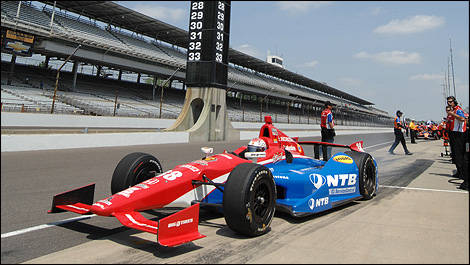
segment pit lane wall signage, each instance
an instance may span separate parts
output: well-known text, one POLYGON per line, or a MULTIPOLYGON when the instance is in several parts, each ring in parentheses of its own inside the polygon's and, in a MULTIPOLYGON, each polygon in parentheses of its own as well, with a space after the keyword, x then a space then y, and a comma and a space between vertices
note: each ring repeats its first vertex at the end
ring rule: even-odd
POLYGON ((35 40, 35 36, 33 35, 18 31, 7 29, 6 30, 2 29, 1 46, 1 51, 7 53, 13 54, 19 56, 32 57, 32 49, 35 40))
POLYGON ((227 88, 228 64, 229 33, 230 27, 230 1, 191 1, 190 10, 189 35, 187 56, 186 79, 186 85, 189 87, 215 87, 225 89, 227 88))

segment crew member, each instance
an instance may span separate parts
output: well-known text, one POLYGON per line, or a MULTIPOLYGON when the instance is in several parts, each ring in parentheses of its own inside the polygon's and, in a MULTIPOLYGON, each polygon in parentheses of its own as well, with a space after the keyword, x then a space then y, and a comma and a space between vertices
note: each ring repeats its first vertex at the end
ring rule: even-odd
POLYGON ((448 117, 449 136, 451 148, 451 152, 454 153, 453 157, 457 170, 456 174, 453 175, 453 177, 457 177, 463 179, 463 183, 459 187, 459 188, 468 190, 468 160, 464 159, 466 145, 465 147, 465 141, 466 123, 465 114, 461 107, 460 107, 454 96, 448 96, 447 99, 447 103, 452 109, 447 111, 448 117))
MULTIPOLYGON (((334 121, 332 111, 331 111, 333 107, 332 103, 330 101, 326 101, 325 104, 325 109, 322 111, 321 116, 321 141, 324 142, 333 143, 334 141, 335 132, 334 127, 334 121)), ((331 156, 331 151, 332 147, 330 146, 322 145, 321 152, 322 150, 323 157, 323 161, 327 161, 331 156)))
POLYGON ((404 149, 406 155, 412 155, 412 153, 408 151, 405 140, 402 130, 404 127, 402 123, 401 117, 403 113, 399 110, 396 113, 397 116, 395 117, 394 124, 394 128, 395 140, 388 152, 393 155, 396 154, 393 152, 400 141, 404 149))
MULTIPOLYGON (((447 115, 446 120, 446 132, 450 149, 451 163, 455 164, 453 145, 451 142, 450 135, 450 123, 451 116, 448 111, 452 111, 452 107, 450 106, 448 102, 447 101, 446 111, 447 115)), ((457 177, 458 175, 457 173, 452 176, 457 177)))
POLYGON ((409 125, 411 141, 412 144, 416 144, 416 140, 415 142, 417 130, 417 125, 415 124, 415 120, 412 120, 409 125))

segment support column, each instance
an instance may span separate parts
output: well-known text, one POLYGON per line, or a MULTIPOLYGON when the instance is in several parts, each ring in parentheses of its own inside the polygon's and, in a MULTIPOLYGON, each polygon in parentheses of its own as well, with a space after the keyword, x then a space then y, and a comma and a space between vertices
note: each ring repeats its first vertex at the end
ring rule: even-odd
POLYGON ((101 73, 102 66, 97 66, 97 70, 96 77, 99 77, 101 73))
POLYGON ((72 91, 75 91, 77 78, 77 73, 79 61, 74 61, 73 68, 72 67, 73 78, 72 91))
POLYGON ((46 56, 45 61, 44 68, 47 69, 48 69, 49 65, 49 62, 51 57, 50 56, 46 56))
POLYGON ((154 75, 153 84, 152 99, 152 101, 155 101, 155 94, 157 83, 157 76, 154 75))
POLYGON ((118 76, 118 80, 121 81, 122 73, 122 69, 120 69, 119 72, 118 76))
POLYGON ((8 78, 7 83, 9 85, 11 85, 12 80, 14 72, 15 65, 16 61, 16 55, 13 54, 10 62, 10 70, 8 74, 8 78))
POLYGON ((240 140, 240 132, 234 129, 228 119, 226 109, 226 90, 212 87, 189 87, 186 92, 185 103, 179 116, 174 124, 164 131, 185 131, 189 132, 189 138, 190 142, 223 141, 228 140, 240 140))

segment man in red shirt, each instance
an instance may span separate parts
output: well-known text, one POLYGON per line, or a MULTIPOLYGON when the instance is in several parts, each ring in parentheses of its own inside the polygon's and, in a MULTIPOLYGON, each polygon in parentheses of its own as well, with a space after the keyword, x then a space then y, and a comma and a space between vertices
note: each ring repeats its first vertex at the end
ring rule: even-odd
MULTIPOLYGON (((333 143, 334 141, 335 132, 334 127, 334 122, 333 115, 331 111, 333 107, 332 103, 330 101, 326 101, 325 104, 325 109, 322 111, 321 116, 321 141, 324 142, 333 143)), ((331 157, 331 151, 332 147, 328 146, 322 145, 323 160, 326 161, 331 157)))
POLYGON ((449 133, 449 137, 451 148, 451 155, 453 155, 453 162, 456 164, 457 172, 452 176, 460 178, 464 180, 459 188, 463 189, 468 190, 468 161, 464 157, 466 151, 465 148, 465 143, 466 121, 464 112, 456 100, 453 96, 447 97, 447 102, 451 109, 446 109, 447 113, 447 128, 449 133))

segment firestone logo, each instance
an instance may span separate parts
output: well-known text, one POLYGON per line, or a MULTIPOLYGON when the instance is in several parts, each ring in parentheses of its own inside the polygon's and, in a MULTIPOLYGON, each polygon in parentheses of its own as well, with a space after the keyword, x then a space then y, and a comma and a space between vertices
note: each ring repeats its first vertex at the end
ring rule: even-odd
POLYGON ((193 218, 191 218, 189 219, 183 220, 171 223, 168 224, 168 228, 177 227, 182 226, 180 225, 188 224, 193 222, 193 218))

